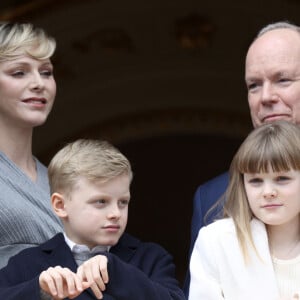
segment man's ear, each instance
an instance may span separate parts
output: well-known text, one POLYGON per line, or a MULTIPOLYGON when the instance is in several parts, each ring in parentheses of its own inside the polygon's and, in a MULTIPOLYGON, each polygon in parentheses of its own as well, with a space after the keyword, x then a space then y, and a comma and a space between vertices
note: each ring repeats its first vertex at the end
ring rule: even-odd
POLYGON ((67 217, 67 213, 65 209, 65 197, 61 194, 56 192, 51 195, 51 201, 52 207, 55 213, 58 217, 63 218, 67 217))

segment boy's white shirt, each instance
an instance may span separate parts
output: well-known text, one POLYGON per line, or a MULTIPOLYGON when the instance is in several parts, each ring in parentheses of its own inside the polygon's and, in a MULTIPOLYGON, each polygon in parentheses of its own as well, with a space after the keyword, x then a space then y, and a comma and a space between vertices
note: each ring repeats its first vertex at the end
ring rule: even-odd
POLYGON ((256 219, 251 220, 251 225, 254 242, 261 259, 259 259, 254 250, 250 248, 250 263, 246 266, 237 238, 234 225, 232 219, 222 219, 202 228, 199 233, 192 254, 190 263, 191 279, 190 283, 189 300, 197 300, 201 299, 210 300, 220 300, 224 299, 229 300, 276 300, 280 299, 271 257, 269 249, 266 229, 264 224, 256 219), (225 298, 222 294, 222 290, 226 296, 225 298))
POLYGON ((111 249, 110 248, 109 246, 103 246, 99 245, 93 248, 94 249, 89 249, 89 247, 85 245, 80 244, 80 245, 74 242, 69 238, 67 236, 65 232, 63 232, 64 238, 66 243, 70 248, 72 252, 83 252, 87 251, 91 253, 103 252, 107 252, 111 249))

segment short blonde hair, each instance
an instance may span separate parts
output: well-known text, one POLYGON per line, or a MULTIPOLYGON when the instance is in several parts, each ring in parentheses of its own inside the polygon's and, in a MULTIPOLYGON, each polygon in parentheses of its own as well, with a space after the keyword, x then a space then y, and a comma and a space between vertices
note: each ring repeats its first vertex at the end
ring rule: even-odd
POLYGON ((253 173, 268 172, 270 167, 275 172, 294 170, 300 171, 300 126, 286 121, 278 121, 276 122, 262 125, 251 132, 239 148, 232 161, 230 168, 230 182, 226 192, 226 202, 224 208, 224 216, 232 218, 236 228, 238 239, 246 261, 248 256, 247 245, 251 245, 255 249, 251 232, 250 222, 253 217, 248 201, 245 189, 243 177, 245 173, 253 173))
POLYGON ((132 177, 132 172, 130 163, 126 157, 115 147, 105 141, 89 139, 81 139, 68 144, 57 153, 52 159, 48 167, 48 171, 51 193, 56 192, 70 192, 76 183, 79 177, 84 177, 91 181, 100 181, 104 182, 123 174, 128 174, 131 181, 132 177))
POLYGON ((41 60, 50 58, 54 54, 56 47, 56 42, 54 38, 47 35, 43 29, 36 27, 29 23, 14 23, 0 22, 0 62, 3 61, 14 59, 19 56, 25 54, 36 59, 41 60))

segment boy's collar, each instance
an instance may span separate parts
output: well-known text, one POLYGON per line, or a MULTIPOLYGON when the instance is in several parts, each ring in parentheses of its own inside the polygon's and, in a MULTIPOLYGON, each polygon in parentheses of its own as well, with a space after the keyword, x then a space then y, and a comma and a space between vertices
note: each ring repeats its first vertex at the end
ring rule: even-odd
POLYGON ((98 245, 93 248, 90 250, 88 246, 80 244, 77 244, 68 238, 65 232, 63 233, 65 241, 70 248, 72 252, 80 253, 81 252, 99 253, 100 252, 107 252, 109 251, 111 247, 109 246, 104 246, 98 245))

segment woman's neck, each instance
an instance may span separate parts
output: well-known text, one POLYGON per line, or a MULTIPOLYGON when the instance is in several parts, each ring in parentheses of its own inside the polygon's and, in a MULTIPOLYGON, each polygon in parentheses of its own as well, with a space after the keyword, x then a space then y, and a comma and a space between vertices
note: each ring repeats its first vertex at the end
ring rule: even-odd
POLYGON ((4 128, 0 126, 0 151, 2 152, 22 170, 26 174, 35 182, 37 176, 36 165, 35 161, 32 154, 32 129, 28 129, 4 128))

